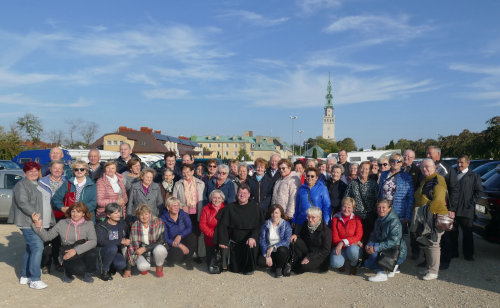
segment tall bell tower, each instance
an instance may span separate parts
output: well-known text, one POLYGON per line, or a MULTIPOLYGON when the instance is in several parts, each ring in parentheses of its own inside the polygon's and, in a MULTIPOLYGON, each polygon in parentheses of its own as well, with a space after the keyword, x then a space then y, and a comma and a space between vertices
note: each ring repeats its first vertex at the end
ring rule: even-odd
POLYGON ((332 102, 333 98, 332 91, 332 87, 330 79, 330 73, 329 75, 329 79, 327 88, 326 103, 324 107, 323 126, 323 138, 331 141, 335 141, 335 120, 333 103, 332 102))

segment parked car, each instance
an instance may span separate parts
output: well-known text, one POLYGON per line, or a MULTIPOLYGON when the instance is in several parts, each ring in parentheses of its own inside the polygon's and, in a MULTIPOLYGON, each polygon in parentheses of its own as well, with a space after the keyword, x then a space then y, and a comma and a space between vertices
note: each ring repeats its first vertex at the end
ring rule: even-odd
POLYGON ((490 161, 486 163, 485 163, 478 167, 474 169, 472 169, 473 171, 481 176, 488 172, 489 171, 495 169, 498 164, 500 164, 500 161, 494 160, 496 161, 490 161))
POLYGON ((482 182, 485 182, 487 180, 496 173, 496 168, 500 168, 500 164, 499 163, 495 169, 493 169, 489 171, 483 175, 481 177, 482 182))
POLYGON ((494 174, 487 180, 483 183, 484 191, 484 196, 480 199, 476 205, 475 213, 474 228, 477 232, 483 236, 486 240, 500 243, 500 167, 497 167, 494 174))
MULTIPOLYGON (((470 160, 470 164, 468 168, 471 170, 473 170, 478 167, 486 163, 491 162, 491 160, 489 159, 478 159, 476 160, 470 160)), ((452 165, 452 168, 456 169, 457 168, 457 164, 452 165)))
POLYGON ((17 182, 21 180, 24 176, 23 170, 18 169, 5 169, 0 171, 0 218, 7 218, 12 204, 12 192, 13 188, 17 182))
POLYGON ((21 169, 19 165, 18 166, 15 162, 8 160, 0 160, 0 169, 21 169))

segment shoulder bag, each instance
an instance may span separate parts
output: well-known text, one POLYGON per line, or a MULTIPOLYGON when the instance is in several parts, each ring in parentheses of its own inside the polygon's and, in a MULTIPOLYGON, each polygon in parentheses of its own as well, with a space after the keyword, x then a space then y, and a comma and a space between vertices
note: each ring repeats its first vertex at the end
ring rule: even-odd
POLYGON ((377 261, 376 262, 379 267, 390 272, 394 271, 394 269, 397 264, 400 254, 400 247, 402 239, 402 237, 399 244, 384 250, 380 251, 377 257, 377 261))
MULTIPOLYGON (((63 207, 68 207, 72 205, 76 202, 76 192, 70 192, 71 185, 68 179, 67 186, 67 191, 63 199, 63 207)), ((53 209, 54 215, 56 219, 59 219, 64 218, 65 214, 61 211, 56 209, 53 209)))

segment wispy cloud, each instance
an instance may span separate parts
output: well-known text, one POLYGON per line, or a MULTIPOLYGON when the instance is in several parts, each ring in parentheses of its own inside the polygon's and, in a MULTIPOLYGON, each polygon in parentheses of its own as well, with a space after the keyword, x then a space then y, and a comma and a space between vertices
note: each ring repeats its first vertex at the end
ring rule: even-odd
POLYGON ((429 24, 415 25, 411 25, 409 15, 401 15, 396 17, 372 15, 359 15, 357 16, 351 16, 343 17, 333 22, 325 28, 325 32, 330 33, 352 32, 356 34, 357 38, 364 38, 357 44, 361 46, 375 45, 390 42, 401 42, 408 41, 421 36, 435 28, 429 24))
POLYGON ((87 28, 91 29, 93 31, 98 32, 102 32, 108 30, 108 27, 102 25, 99 25, 95 26, 87 26, 87 28))
POLYGON ((35 73, 19 73, 0 69, 0 88, 5 87, 10 87, 15 86, 35 84, 42 83, 53 80, 59 79, 58 75, 51 74, 35 73))
POLYGON ((335 52, 331 50, 325 50, 316 52, 309 57, 305 64, 307 67, 314 68, 330 67, 331 68, 339 67, 348 69, 354 72, 363 72, 377 70, 382 68, 382 65, 377 65, 365 63, 357 63, 346 61, 342 61, 338 60, 335 56, 335 52))
POLYGON ((296 4, 304 15, 309 15, 321 9, 337 8, 341 6, 343 1, 341 0, 296 0, 296 4))
POLYGON ((190 91, 182 89, 168 88, 162 88, 160 89, 155 89, 151 90, 143 91, 143 95, 149 99, 160 99, 164 100, 177 99, 185 97, 190 91))
POLYGON ((269 27, 278 25, 284 23, 290 19, 286 17, 276 18, 274 19, 266 17, 260 14, 254 12, 243 10, 229 10, 224 13, 219 15, 219 17, 225 18, 238 19, 248 23, 255 26, 265 27, 269 27))
POLYGON ((460 63, 455 63, 448 66, 451 70, 479 75, 486 75, 486 77, 482 77, 475 81, 469 83, 463 87, 459 95, 464 98, 467 98, 473 100, 483 100, 496 101, 488 106, 498 106, 500 103, 500 91, 498 90, 500 83, 500 66, 487 66, 470 64, 460 63), (469 91, 466 89, 473 89, 469 91))
POLYGON ((36 107, 45 107, 50 108, 48 107, 59 108, 73 108, 88 107, 92 105, 92 102, 84 98, 80 97, 77 101, 68 103, 62 103, 46 102, 40 101, 31 97, 18 93, 12 93, 14 94, 0 95, 0 103, 14 105, 36 107))
POLYGON ((149 85, 156 86, 158 85, 158 82, 146 74, 144 74, 130 73, 125 76, 125 80, 128 82, 133 83, 141 83, 149 85))
MULTIPOLYGON (((245 90, 245 95, 251 99, 257 106, 281 106, 285 108, 302 108, 315 107, 324 105, 324 95, 326 92, 326 85, 327 81, 324 76, 318 76, 302 70, 298 70, 280 79, 273 79, 263 76, 255 76, 252 86, 245 90)), ((346 76, 333 81, 334 105, 376 102, 397 98, 403 98, 413 93, 424 92, 435 90, 437 86, 433 85, 431 80, 408 81, 398 77, 360 78, 346 76)))

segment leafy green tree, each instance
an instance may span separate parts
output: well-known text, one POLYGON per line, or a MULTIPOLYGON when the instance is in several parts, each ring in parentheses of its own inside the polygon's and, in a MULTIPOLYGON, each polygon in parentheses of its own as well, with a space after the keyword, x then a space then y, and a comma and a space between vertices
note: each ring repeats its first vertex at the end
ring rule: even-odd
POLYGON ((41 121, 38 117, 30 113, 26 113, 23 117, 18 118, 16 122, 18 129, 25 132, 30 138, 34 145, 40 141, 40 137, 43 131, 43 129, 41 121))
POLYGON ((391 140, 387 146, 384 148, 387 150, 396 148, 395 147, 395 145, 393 140, 391 140))
POLYGON ((372 150, 376 150, 376 146, 373 144, 372 143, 371 148, 372 150))
POLYGON ((313 148, 312 158, 317 159, 318 158, 317 149, 315 148, 313 148))
POLYGON ((357 149, 356 145, 353 139, 349 137, 346 138, 337 142, 337 146, 341 149, 348 151, 346 152, 356 151, 357 149))
POLYGON ((250 161, 251 159, 251 158, 248 154, 244 148, 239 150, 239 153, 236 159, 239 161, 243 161, 242 160, 246 161, 250 161))
POLYGON ((23 150, 19 145, 21 141, 19 134, 12 127, 10 131, 5 131, 1 125, 0 128, 0 159, 9 160, 13 158, 23 150))

